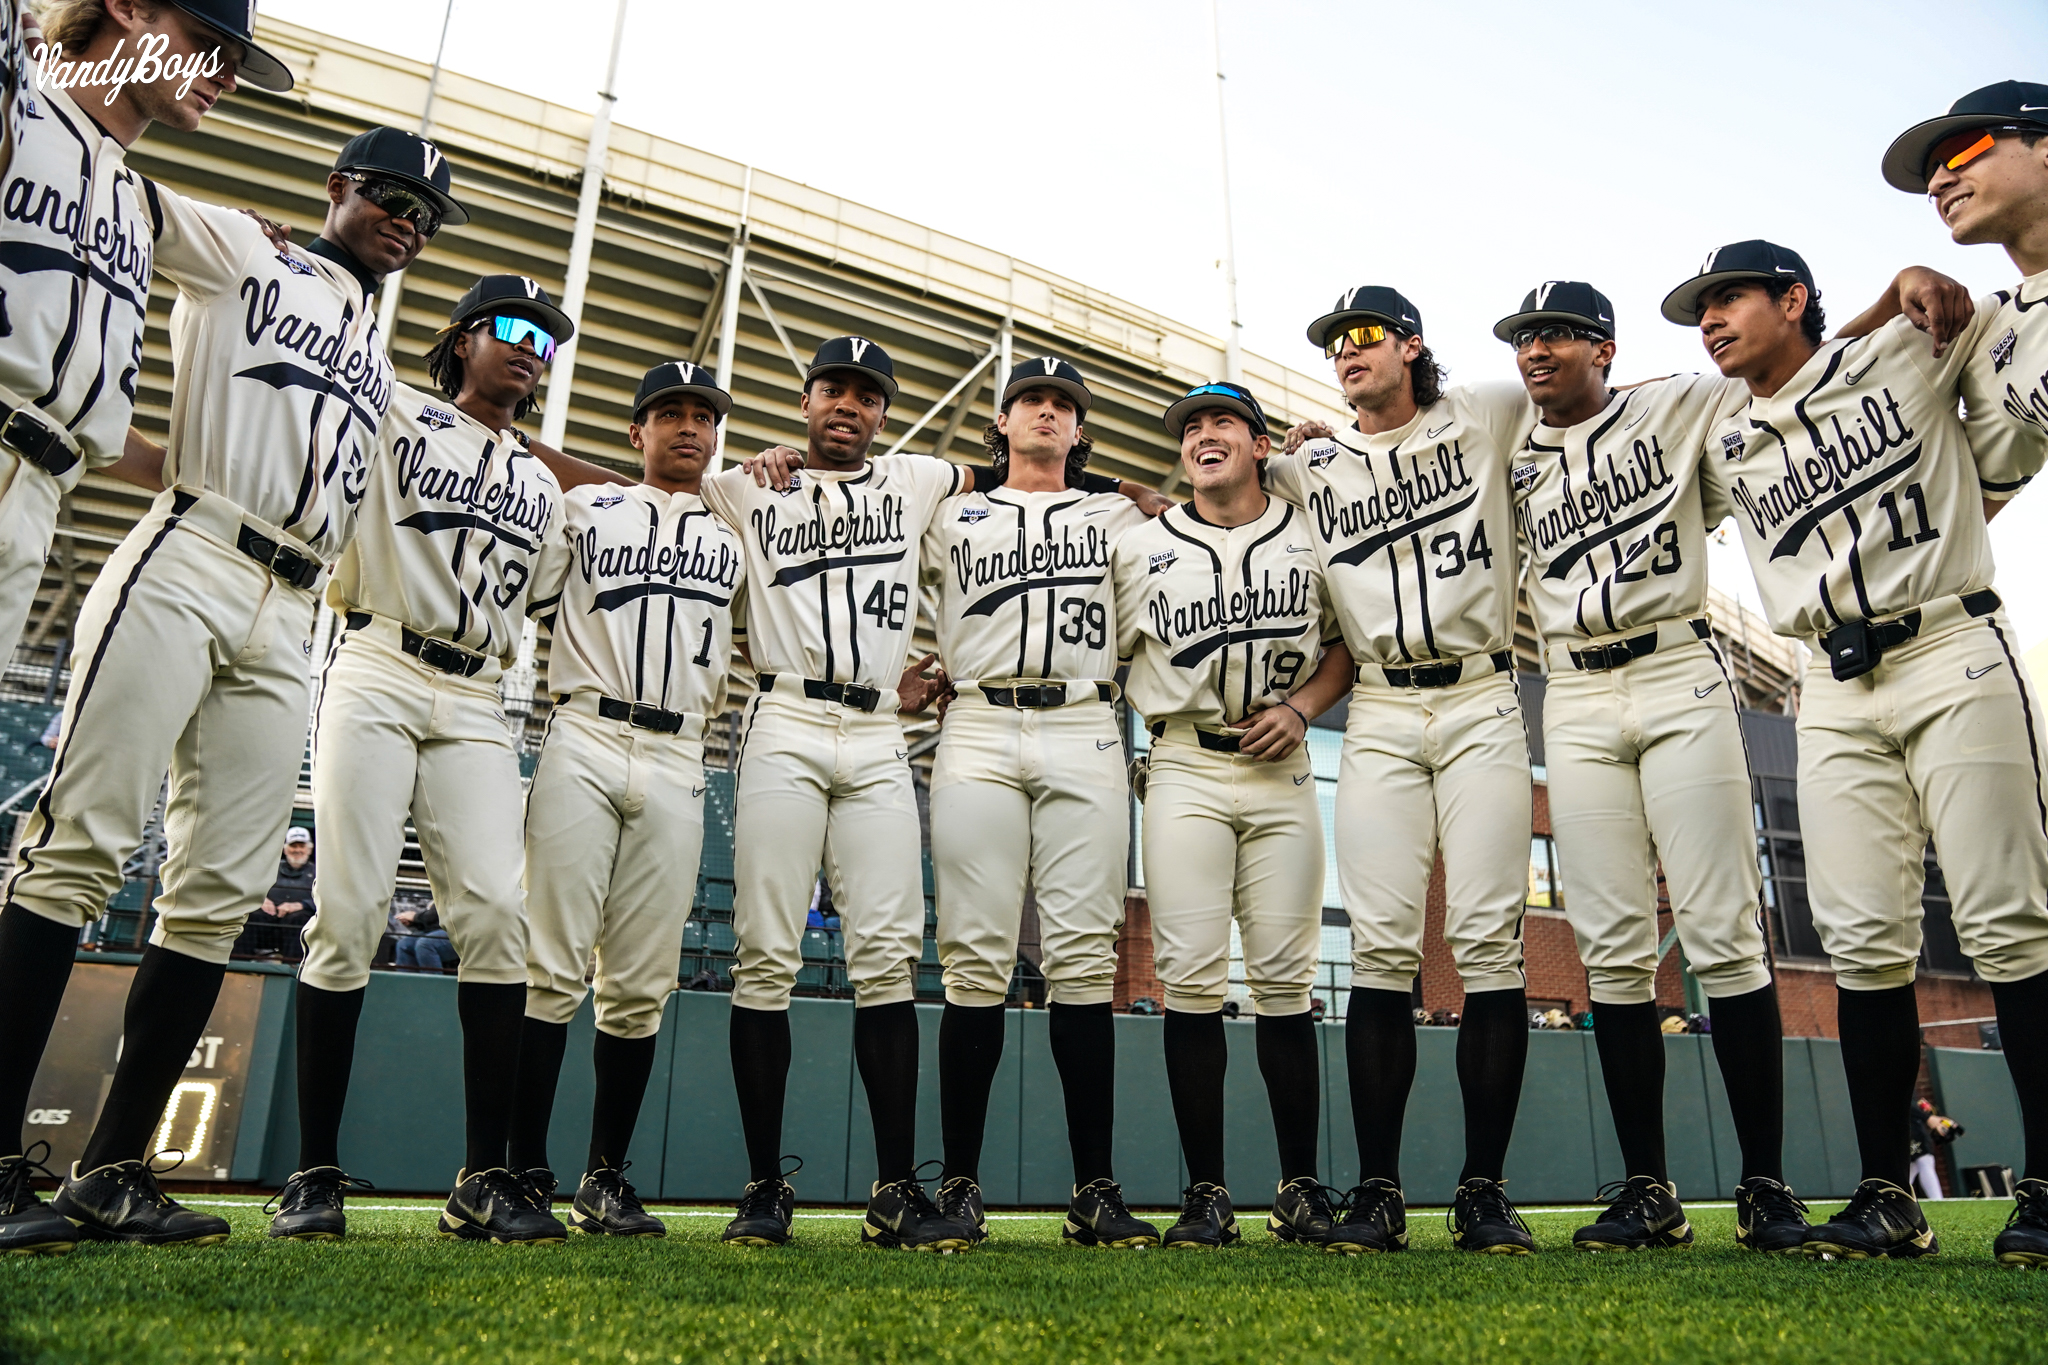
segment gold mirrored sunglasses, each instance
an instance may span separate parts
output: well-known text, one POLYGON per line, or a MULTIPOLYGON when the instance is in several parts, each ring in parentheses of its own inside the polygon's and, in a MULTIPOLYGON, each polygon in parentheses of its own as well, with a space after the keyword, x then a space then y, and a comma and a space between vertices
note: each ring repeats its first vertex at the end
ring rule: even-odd
POLYGON ((1361 348, 1379 343, 1395 330, 1379 324, 1367 324, 1342 330, 1334 334, 1325 342, 1325 358, 1333 358, 1342 350, 1346 342, 1361 348))

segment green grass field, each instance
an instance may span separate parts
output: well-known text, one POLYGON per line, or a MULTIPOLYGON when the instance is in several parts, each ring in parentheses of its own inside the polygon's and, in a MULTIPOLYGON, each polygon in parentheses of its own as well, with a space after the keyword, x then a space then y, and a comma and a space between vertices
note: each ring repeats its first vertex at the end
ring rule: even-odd
POLYGON ((1083 1251, 1060 1246, 1057 1217, 1002 1217, 984 1249, 951 1257, 859 1250, 854 1216, 799 1215, 797 1244, 777 1251, 737 1251, 715 1243, 723 1212, 671 1210, 666 1241, 615 1243, 577 1235, 559 1248, 508 1248, 444 1241, 432 1236, 434 1206, 369 1197, 342 1245, 270 1243, 254 1200, 207 1206, 231 1218, 238 1235, 223 1247, 180 1250, 89 1245, 66 1257, 0 1261, 0 1362, 365 1361, 671 1362, 878 1359, 976 1361, 1298 1360, 1711 1362, 1802 1357, 1821 1362, 2048 1360, 2048 1274, 1999 1269, 1987 1250, 2010 1205, 1970 1201, 1928 1205, 1945 1252, 1923 1263, 1811 1263, 1736 1252, 1728 1207, 1696 1210, 1700 1245, 1690 1251, 1588 1256, 1568 1248, 1579 1212, 1530 1213, 1542 1253, 1533 1258, 1477 1258, 1450 1251, 1439 1213, 1419 1211, 1410 1222, 1416 1249, 1402 1256, 1343 1258, 1272 1244, 1258 1214, 1243 1217, 1247 1245, 1217 1254, 1083 1251))

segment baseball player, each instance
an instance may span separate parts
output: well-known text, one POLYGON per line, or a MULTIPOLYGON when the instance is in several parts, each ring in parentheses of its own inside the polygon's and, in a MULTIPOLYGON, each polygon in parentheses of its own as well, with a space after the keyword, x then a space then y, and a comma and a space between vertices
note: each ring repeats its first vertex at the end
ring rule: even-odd
MULTIPOLYGON (((153 7, 122 0, 76 0, 47 7, 45 32, 36 35, 24 0, 0 0, 0 107, 4 107, 4 198, 16 208, 0 219, 0 662, 12 657, 42 574, 62 498, 91 467, 159 489, 148 459, 139 468, 123 457, 141 356, 153 251, 143 179, 125 166, 125 152, 154 120, 191 132, 214 102, 243 83, 281 92, 292 86, 291 73, 250 38, 254 6, 217 0, 179 0, 153 7), (220 61, 179 96, 178 81, 39 87, 36 55, 45 41, 62 44, 69 58, 88 64, 160 39, 166 59, 220 50, 220 61)), ((76 1230, 34 1196, 18 1145, 29 1090, 69 977, 77 936, 69 913, 52 916, 17 901, 0 912, 0 1037, 9 1040, 0 1061, 0 1154, 0 1217, 0 1252, 63 1252, 75 1244, 76 1230)))
POLYGON ((439 395, 398 385, 363 492, 361 519, 326 593, 346 624, 323 671, 313 748, 313 799, 320 816, 322 856, 296 1003, 301 1158, 270 1227, 271 1236, 328 1241, 345 1233, 339 1135, 362 1000, 388 915, 407 814, 411 813, 437 906, 460 960, 457 999, 464 1040, 466 1158, 438 1227, 445 1237, 543 1244, 566 1236, 544 1198, 507 1167, 507 1144, 526 998, 523 826, 518 755, 499 696, 502 671, 515 659, 537 559, 562 539, 562 488, 512 425, 526 415, 557 344, 573 335, 572 324, 534 280, 490 274, 461 296, 427 362, 439 395))
POLYGON ((1338 1248, 1334 1216, 1315 1169, 1321 1071, 1309 995, 1319 953, 1325 844, 1305 738, 1309 721, 1346 692, 1352 674, 1300 509, 1266 495, 1261 472, 1271 447, 1265 415, 1250 391, 1234 383, 1198 385, 1166 410, 1165 426, 1179 440, 1193 501, 1123 535, 1113 553, 1119 655, 1130 661, 1128 696, 1153 736, 1145 788, 1142 838, 1158 974, 1165 993, 1165 1058, 1188 1181, 1180 1216, 1161 1241, 1169 1249, 1210 1249, 1240 1241, 1224 1167, 1225 1003, 1233 919, 1241 935, 1247 984, 1257 1017, 1257 1047, 1275 1126, 1282 1178, 1268 1222, 1277 1239, 1338 1248))
POLYGON ((943 1216, 925 1238, 939 1249, 965 1249, 987 1236, 977 1173, 990 1090, 1003 1051, 1006 1009, 1027 883, 1034 889, 1042 930, 1051 1045, 1064 1090, 1075 1181, 1063 1237, 1074 1245, 1156 1246, 1158 1228, 1129 1214, 1111 1167, 1115 1041, 1111 1006, 1128 862, 1128 782, 1115 709, 1116 613, 1109 555, 1118 538, 1145 516, 1126 498, 1077 490, 1090 447, 1083 425, 1092 397, 1079 370, 1065 359, 1047 355, 1014 367, 986 438, 1003 487, 959 494, 942 504, 924 540, 922 577, 938 587, 938 655, 954 689, 933 764, 930 810, 938 924, 947 1000, 940 1028, 940 1096, 946 1156, 937 1203, 943 1216))
POLYGON ((542 553, 529 608, 552 632, 548 687, 557 699, 527 802, 528 983, 510 1166, 549 1190, 547 1135, 568 1025, 585 994, 585 973, 594 952, 597 1029, 593 1051, 596 1085, 588 1159, 568 1216, 589 1234, 664 1236, 662 1221, 646 1213, 624 1172, 668 995, 673 990, 703 842, 703 724, 724 709, 735 599, 744 584, 740 538, 705 507, 697 492, 732 400, 704 369, 679 360, 652 368, 640 383, 628 438, 644 457, 645 481, 634 487, 590 486, 569 493, 564 512, 565 536, 542 553))
POLYGON ((1338 878, 1353 932, 1353 985, 1347 1017, 1347 1059, 1362 1182, 1347 1195, 1343 1236, 1373 1251, 1406 1246, 1405 1206, 1397 1172, 1402 1119, 1416 1064, 1410 987, 1421 966, 1426 892, 1439 851, 1445 868, 1446 930, 1466 992, 1457 1050, 1467 1153, 1451 1219, 1455 1246, 1495 1254, 1526 1254, 1533 1242, 1502 1188, 1502 1168, 1519 1100, 1528 1037, 1520 929, 1526 890, 1525 833, 1533 821, 1529 758, 1511 662, 1518 578, 1509 462, 1534 418, 1520 385, 1483 385, 1444 390, 1415 305, 1392 288, 1369 286, 1347 292, 1308 332, 1329 359, 1356 421, 1340 432, 1309 423, 1289 434, 1292 452, 1269 464, 1270 489, 1300 507, 1358 675, 1350 703, 1336 803, 1338 878))
MULTIPOLYGON (((1814 923, 1837 971, 1839 1027, 1864 1176, 1847 1208, 1808 1236, 1808 1255, 1911 1258, 1935 1253, 1938 1243, 1907 1188, 1907 1111, 1920 1059, 1913 981, 1919 949, 1924 849, 1931 834, 1947 881, 1958 939, 2006 1012, 2037 1020, 2048 993, 2048 804, 2039 749, 2041 713, 1997 596, 1983 506, 1986 490, 2021 482, 2011 444, 1972 451, 1956 409, 1963 373, 1995 315, 1981 310, 1938 358, 1903 316, 1862 338, 1820 342, 1824 327, 1813 277, 1798 254, 1765 241, 1721 247, 1663 302, 1667 319, 1696 326, 1722 374, 1746 381, 1751 401, 1714 429, 1702 467, 1703 497, 1731 503, 1773 629, 1812 643, 1798 720, 1800 813, 1814 923)), ((2048 1114, 2048 1035, 2028 1027, 2005 1037, 2024 1114, 2048 1114)), ((1997 1254, 2024 1264, 2044 1247, 2037 1223, 2021 1220, 2000 1236, 1997 1254)))

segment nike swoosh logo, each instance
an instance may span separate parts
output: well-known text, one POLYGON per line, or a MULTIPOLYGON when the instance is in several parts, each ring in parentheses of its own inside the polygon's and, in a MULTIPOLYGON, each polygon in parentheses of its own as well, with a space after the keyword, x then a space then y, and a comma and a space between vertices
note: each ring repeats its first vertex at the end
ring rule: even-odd
POLYGON ((707 788, 693 786, 692 791, 692 798, 701 797, 707 788))
POLYGON ((1844 376, 1845 384, 1851 386, 1855 385, 1870 372, 1876 362, 1875 357, 1859 371, 1844 370, 1844 376))
POLYGON ((1306 553, 1310 552, 1312 547, 1297 547, 1290 543, 1285 546, 1286 553, 1306 553))
POLYGON ((1098 751, 1104 751, 1118 745, 1121 741, 1097 741, 1095 745, 1098 751))
POLYGON ((1639 413, 1635 418, 1625 424, 1623 428, 1624 432, 1630 430, 1647 416, 1647 407, 1643 412, 1639 413))
POLYGON ((1722 685, 1719 681, 1703 689, 1696 687, 1693 691, 1696 698, 1704 699, 1710 695, 1722 685))
POLYGON ((1980 669, 1973 669, 1966 666, 1966 677, 1973 681, 1981 678, 1990 672, 2002 666, 2001 662, 1995 662, 1980 669))
POLYGON ((1425 439, 1433 439, 1447 429, 1453 424, 1448 422, 1438 427, 1425 432, 1425 439))
POLYGON ((1302 785, 1313 776, 1313 772, 1293 779, 1294 785, 1298 786, 1302 785))
POLYGON ((1505 717, 1514 714, 1517 709, 1516 707, 1506 707, 1504 708, 1496 706, 1496 714, 1501 717, 1505 717))
POLYGON ((908 756, 907 751, 897 751, 895 756, 899 760, 905 760, 908 756))
POLYGON ((2018 107, 2020 112, 2031 112, 2048 111, 2048 106, 2025 106, 2023 105, 2018 107))

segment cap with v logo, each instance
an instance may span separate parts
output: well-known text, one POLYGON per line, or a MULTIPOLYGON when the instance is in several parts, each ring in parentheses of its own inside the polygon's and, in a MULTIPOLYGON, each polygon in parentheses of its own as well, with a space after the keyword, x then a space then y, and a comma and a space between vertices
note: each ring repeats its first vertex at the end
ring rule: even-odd
POLYGON ((1947 115, 1918 123, 1896 138, 1882 158, 1882 172, 1887 182, 1898 189, 1915 194, 1928 192, 1927 162, 1936 145, 1956 132, 2016 125, 2048 131, 2048 84, 2008 80, 1975 90, 1955 101, 1947 115))
POLYGON ((1610 301, 1590 284, 1576 281, 1546 281, 1526 296, 1519 311, 1499 321, 1493 330, 1496 338, 1510 343, 1514 333, 1522 328, 1550 323, 1564 323, 1596 331, 1611 341, 1615 335, 1614 309, 1610 301))
POLYGON ((1720 283, 1747 280, 1779 280, 1803 284, 1811 295, 1818 293, 1814 278, 1803 259, 1794 251, 1760 239, 1753 239, 1721 247, 1710 253, 1694 276, 1667 294, 1660 309, 1665 319, 1681 325, 1694 326, 1700 322, 1699 299, 1704 291, 1720 283))
POLYGON ((1374 323, 1382 324, 1403 333, 1422 336, 1423 327, 1419 309, 1397 291, 1389 287, 1368 285, 1349 290, 1339 297, 1332 311, 1318 318, 1308 326, 1308 339, 1318 347, 1323 347, 1339 328, 1374 323))
POLYGON ((1085 415, 1092 403, 1092 397, 1079 370, 1063 358, 1048 355, 1022 362, 1014 367, 1004 388, 999 406, 1006 408, 1013 399, 1027 390, 1038 387, 1049 387, 1065 393, 1072 399, 1081 414, 1085 415))
POLYGON ((689 394, 700 398, 712 406, 721 420, 729 414, 732 404, 730 393, 718 386, 714 373, 685 359, 655 365, 644 374, 634 401, 634 419, 637 423, 647 408, 661 398, 679 394, 689 394))
POLYGON ((459 225, 469 221, 469 214, 450 194, 452 173, 444 154, 435 144, 415 134, 391 127, 377 127, 366 131, 349 140, 337 158, 332 170, 369 172, 410 185, 427 196, 442 212, 444 225, 459 225))
POLYGON ((862 373, 882 389, 886 401, 893 401, 898 391, 891 359, 879 345, 867 339, 854 336, 843 336, 828 340, 821 345, 805 374, 805 386, 820 374, 835 370, 852 370, 862 373))
POLYGON ((450 322, 458 325, 476 318, 501 315, 527 318, 547 330, 558 346, 574 335, 574 324, 560 308, 556 307, 541 285, 529 277, 511 274, 496 274, 481 277, 457 302, 451 311, 450 322))

